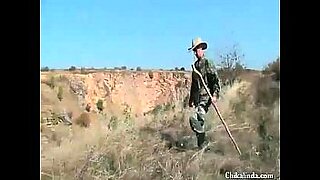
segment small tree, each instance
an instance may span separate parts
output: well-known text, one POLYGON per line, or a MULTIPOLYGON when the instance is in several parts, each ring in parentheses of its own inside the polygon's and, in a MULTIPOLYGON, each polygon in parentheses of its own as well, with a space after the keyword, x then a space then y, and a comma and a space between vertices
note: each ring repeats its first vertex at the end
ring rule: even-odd
POLYGON ((49 67, 45 66, 47 67, 43 67, 42 66, 41 71, 46 72, 50 70, 49 67))
POLYGON ((136 70, 137 71, 142 71, 141 67, 137 67, 136 70))
POLYGON ((103 102, 100 98, 96 104, 99 111, 103 111, 104 107, 103 106, 103 102))
POLYGON ((126 66, 122 66, 121 68, 122 70, 126 70, 128 68, 126 66))
POLYGON ((177 67, 175 67, 175 71, 179 71, 179 68, 177 67))
POLYGON ((185 71, 185 68, 183 67, 180 68, 181 71, 185 71))
POLYGON ((242 59, 244 56, 244 54, 240 54, 238 48, 237 50, 237 45, 234 45, 231 50, 228 51, 219 55, 220 60, 220 64, 222 68, 222 73, 224 77, 225 81, 229 82, 232 85, 235 80, 244 69, 244 65, 242 63, 242 59))
POLYGON ((60 85, 59 87, 57 96, 60 102, 61 100, 62 102, 63 96, 63 89, 60 85))
POLYGON ((69 71, 75 71, 76 69, 76 67, 75 66, 71 66, 69 69, 69 71))

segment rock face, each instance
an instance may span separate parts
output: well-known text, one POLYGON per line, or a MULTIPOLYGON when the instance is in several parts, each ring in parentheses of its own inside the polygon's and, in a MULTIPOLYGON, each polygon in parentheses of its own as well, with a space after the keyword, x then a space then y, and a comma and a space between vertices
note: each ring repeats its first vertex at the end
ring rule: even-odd
MULTIPOLYGON (((96 104, 99 99, 103 100, 103 107, 124 107, 128 105, 131 107, 131 111, 137 114, 142 114, 151 110, 157 105, 184 99, 189 90, 191 82, 191 72, 153 71, 128 71, 114 70, 112 71, 107 71, 95 72, 87 74, 80 74, 65 72, 58 75, 64 75, 66 79, 68 79, 71 92, 78 95, 79 106, 85 108, 89 103, 91 106, 91 110, 98 111, 96 104)), ((42 74, 40 79, 48 79, 49 74, 42 74)))

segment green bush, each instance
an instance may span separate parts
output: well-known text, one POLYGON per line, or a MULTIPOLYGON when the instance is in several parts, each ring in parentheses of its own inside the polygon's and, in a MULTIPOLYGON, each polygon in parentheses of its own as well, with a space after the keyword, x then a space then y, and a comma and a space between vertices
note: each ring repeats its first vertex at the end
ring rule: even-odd
POLYGON ((100 98, 96 104, 99 111, 103 111, 104 107, 103 106, 103 102, 100 98))

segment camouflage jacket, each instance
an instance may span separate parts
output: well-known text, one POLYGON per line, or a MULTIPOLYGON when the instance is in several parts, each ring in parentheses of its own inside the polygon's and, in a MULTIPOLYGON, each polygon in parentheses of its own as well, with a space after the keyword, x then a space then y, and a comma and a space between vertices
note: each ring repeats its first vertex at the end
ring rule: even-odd
MULTIPOLYGON (((201 73, 206 85, 210 91, 211 95, 216 94, 218 98, 219 97, 219 93, 221 89, 220 82, 217 71, 214 65, 212 64, 205 57, 195 62, 195 68, 201 73)), ((189 104, 193 102, 195 106, 199 105, 200 102, 206 102, 208 106, 209 105, 211 104, 211 100, 209 96, 206 92, 204 87, 198 74, 194 72, 192 72, 192 80, 190 92, 189 104)))

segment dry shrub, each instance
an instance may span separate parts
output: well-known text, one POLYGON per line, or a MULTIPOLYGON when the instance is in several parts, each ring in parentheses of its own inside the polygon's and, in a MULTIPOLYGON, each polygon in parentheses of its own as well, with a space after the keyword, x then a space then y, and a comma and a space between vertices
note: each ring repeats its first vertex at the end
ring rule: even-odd
POLYGON ((56 85, 56 80, 54 76, 51 76, 48 80, 44 80, 43 83, 47 85, 52 89, 54 89, 56 85))
POLYGON ((74 121, 76 125, 78 125, 82 127, 89 127, 92 121, 89 114, 90 113, 84 112, 82 113, 81 113, 79 117, 74 120, 76 121, 74 121))
MULTIPOLYGON (((279 94, 279 90, 270 85, 272 80, 269 78, 262 78, 250 85, 246 82, 236 83, 231 87, 226 89, 222 95, 222 98, 218 104, 223 117, 227 124, 234 138, 238 144, 242 153, 240 157, 243 162, 248 163, 247 165, 251 171, 271 171, 278 173, 278 168, 277 163, 279 155, 279 94)), ((208 133, 209 140, 217 142, 213 151, 224 156, 231 155, 237 157, 236 151, 222 125, 215 113, 209 113, 208 119, 213 119, 216 123, 213 124, 213 132, 208 133)), ((241 166, 242 170, 245 166, 241 166)))
POLYGON ((60 75, 57 79, 58 82, 67 83, 69 82, 69 79, 64 75, 60 75))
POLYGON ((87 152, 92 146, 98 148, 100 147, 101 143, 105 137, 105 135, 103 132, 103 126, 93 126, 85 129, 78 126, 72 125, 72 130, 70 133, 69 127, 61 125, 60 128, 56 128, 55 135, 57 140, 60 140, 59 144, 56 143, 56 141, 51 141, 47 144, 42 144, 42 148, 41 171, 50 175, 54 174, 55 177, 59 179, 74 179, 74 176, 77 169, 81 169, 86 160, 87 152))
POLYGON ((277 58, 276 60, 268 64, 263 71, 264 74, 273 74, 273 79, 279 81, 280 79, 280 58, 277 58))
POLYGON ((57 98, 60 100, 58 101, 62 101, 63 97, 63 90, 62 86, 59 86, 58 93, 57 94, 57 98))
POLYGON ((103 100, 101 99, 99 99, 96 104, 97 108, 100 112, 103 111, 104 108, 103 104, 103 100))
POLYGON ((148 74, 150 79, 153 79, 154 76, 152 71, 149 71, 148 74))
MULTIPOLYGON (((261 171, 278 173, 276 161, 278 156, 277 142, 279 138, 277 128, 278 121, 277 117, 278 111, 276 102, 268 107, 266 102, 263 106, 256 103, 257 98, 265 97, 253 94, 254 98, 250 96, 250 91, 257 92, 255 88, 262 88, 256 84, 250 85, 243 81, 225 90, 218 104, 221 112, 244 156, 239 157, 220 121, 211 107, 206 117, 207 122, 210 126, 207 134, 212 145, 209 152, 200 152, 187 148, 182 150, 175 147, 186 137, 195 137, 189 126, 189 118, 192 109, 184 108, 185 95, 179 102, 158 106, 152 113, 145 115, 146 121, 142 128, 137 126, 137 123, 128 123, 128 118, 132 121, 138 121, 132 116, 128 116, 127 111, 120 115, 101 118, 101 126, 86 128, 74 127, 75 134, 71 140, 61 140, 60 148, 54 148, 44 154, 47 156, 42 166, 44 171, 50 175, 53 170, 57 177, 65 179, 72 179, 83 169, 82 178, 87 179, 223 179, 225 171, 261 171), (93 156, 87 160, 89 146, 94 146, 93 156), (56 159, 54 164, 52 158, 56 159), (166 142, 171 143, 171 147, 166 142)), ((75 121, 84 126, 90 124, 90 117, 88 113, 83 113, 75 121)))
POLYGON ((269 76, 266 76, 262 77, 256 81, 256 86, 255 84, 256 90, 255 95, 256 102, 258 105, 262 105, 269 106, 279 99, 279 89, 277 86, 277 82, 272 80, 273 79, 269 76))

